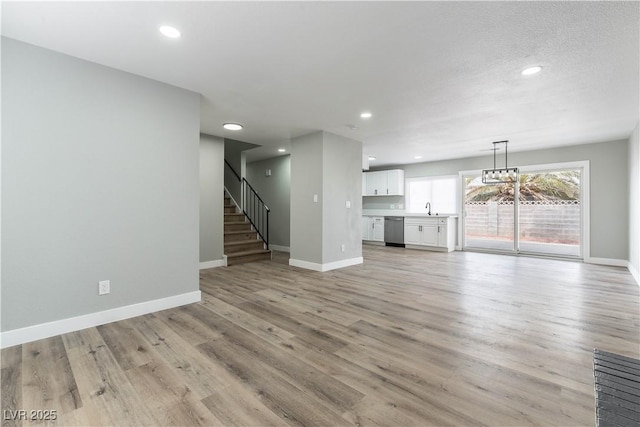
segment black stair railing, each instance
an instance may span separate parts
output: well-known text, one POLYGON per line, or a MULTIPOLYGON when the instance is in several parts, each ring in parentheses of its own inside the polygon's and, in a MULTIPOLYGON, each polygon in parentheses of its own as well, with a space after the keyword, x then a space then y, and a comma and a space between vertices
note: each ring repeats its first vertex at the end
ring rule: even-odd
POLYGON ((269 249, 269 220, 270 210, 259 195, 246 179, 240 177, 225 158, 225 164, 228 166, 240 183, 241 187, 240 207, 258 234, 265 243, 267 249, 269 249))
POLYGON ((242 210, 265 243, 267 249, 269 249, 269 218, 270 210, 255 190, 243 176, 242 180, 241 189, 243 203, 242 210))

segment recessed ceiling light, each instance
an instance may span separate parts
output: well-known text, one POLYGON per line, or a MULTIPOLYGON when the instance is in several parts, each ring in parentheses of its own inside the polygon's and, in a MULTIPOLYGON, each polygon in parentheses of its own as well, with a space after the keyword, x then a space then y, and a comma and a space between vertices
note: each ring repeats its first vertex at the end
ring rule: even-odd
POLYGON ((528 76, 536 74, 540 72, 543 68, 542 66, 534 66, 526 68, 520 72, 524 76, 528 76))
POLYGON ((372 156, 368 156, 368 160, 371 161, 377 160, 376 159, 376 157, 372 156))
POLYGON ((279 147, 278 152, 281 152, 282 153, 286 151, 284 148, 280 148, 279 147))
POLYGON ((423 157, 420 155, 418 155, 413 158, 417 159, 421 159, 423 157))
POLYGON ((179 38, 181 35, 180 31, 173 27, 169 26, 161 26, 159 29, 160 32, 167 37, 172 38, 179 38))
POLYGON ((360 114, 360 117, 364 119, 367 119, 372 117, 372 114, 369 112, 364 112, 360 114))
POLYGON ((227 130, 236 131, 243 129, 243 126, 239 124, 233 123, 226 123, 222 126, 227 130))

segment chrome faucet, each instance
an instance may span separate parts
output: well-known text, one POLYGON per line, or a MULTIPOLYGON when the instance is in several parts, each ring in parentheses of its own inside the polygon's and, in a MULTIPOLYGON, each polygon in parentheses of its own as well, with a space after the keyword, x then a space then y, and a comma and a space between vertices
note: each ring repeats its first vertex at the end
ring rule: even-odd
POLYGON ((430 202, 427 202, 425 208, 428 209, 428 215, 431 215, 431 206, 430 202))

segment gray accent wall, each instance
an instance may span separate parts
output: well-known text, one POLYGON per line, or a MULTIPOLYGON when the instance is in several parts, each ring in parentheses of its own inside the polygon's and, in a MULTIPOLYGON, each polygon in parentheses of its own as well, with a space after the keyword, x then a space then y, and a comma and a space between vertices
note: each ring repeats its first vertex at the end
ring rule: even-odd
POLYGON ((323 206, 323 263, 328 263, 362 257, 362 143, 358 141, 323 131, 323 192, 325 196, 323 206), (347 200, 351 203, 351 208, 346 208, 347 200), (345 252, 340 248, 345 245, 345 252))
MULTIPOLYGON (((509 166, 521 166, 579 161, 590 161, 590 256, 594 258, 625 260, 629 259, 629 162, 627 158, 629 154, 628 140, 578 145, 551 149, 509 153, 509 166)), ((493 156, 478 157, 412 164, 400 167, 405 170, 405 178, 456 174, 460 171, 484 169, 493 165, 493 156)), ((374 197, 365 197, 364 209, 380 209, 369 204, 377 202, 374 197)), ((503 157, 498 157, 498 164, 505 161, 503 157)), ((384 169, 394 169, 398 167, 390 167, 384 169)))
POLYGON ((9 39, 2 38, 2 55, 2 331, 6 331, 198 291, 198 235, 199 213, 198 175, 200 98, 198 94, 145 78, 9 39), (111 280, 111 294, 98 297, 98 282, 102 280, 111 280))
POLYGON ((290 216, 291 220, 290 237, 290 254, 291 258, 314 263, 322 264, 322 255, 323 224, 322 217, 323 189, 323 171, 322 166, 323 132, 317 132, 292 139, 291 146, 291 203, 290 216), (318 202, 314 202, 313 195, 318 195, 318 202))
MULTIPOLYGON (((636 126, 629 140, 629 199, 630 203, 629 212, 629 261, 631 269, 633 269, 636 275, 640 272, 640 175, 640 121, 636 126)), ((636 276, 636 280, 640 283, 640 279, 636 276)))
POLYGON ((246 164, 246 178, 271 210, 269 217, 269 244, 288 248, 290 244, 290 219, 291 197, 291 155, 286 155, 246 164), (271 170, 271 176, 266 176, 266 170, 271 170))
POLYGON ((224 140, 219 137, 201 134, 200 139, 200 238, 200 262, 217 261, 222 259, 224 251, 224 232, 223 227, 224 217, 223 208, 224 174, 223 170, 224 162, 224 140))
POLYGON ((362 146, 361 142, 326 132, 322 131, 293 139, 291 148, 291 259, 322 265, 356 259, 362 257, 362 229, 361 225, 362 207, 362 146), (314 203, 314 195, 318 195, 318 201, 314 203), (351 203, 351 208, 346 207, 347 200, 351 203), (344 244, 345 251, 341 252, 344 244))

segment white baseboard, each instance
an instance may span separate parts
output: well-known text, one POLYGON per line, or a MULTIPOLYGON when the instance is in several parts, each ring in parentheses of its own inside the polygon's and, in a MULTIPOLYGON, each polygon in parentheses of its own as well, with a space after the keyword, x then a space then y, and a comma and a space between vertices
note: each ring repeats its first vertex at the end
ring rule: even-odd
POLYGON ((208 261, 199 263, 199 268, 200 270, 227 266, 226 259, 226 257, 223 257, 223 259, 217 260, 208 261))
POLYGON ((592 264, 612 266, 623 267, 628 267, 628 261, 626 260, 603 258, 588 257, 590 258, 584 258, 584 262, 592 264))
POLYGON ((324 272, 340 268, 361 264, 363 263, 363 257, 356 257, 358 258, 347 259, 329 263, 324 264, 314 263, 306 261, 294 259, 289 259, 289 265, 315 271, 324 272))
POLYGON ((367 240, 363 240, 362 242, 363 244, 372 245, 385 246, 385 242, 375 241, 367 240))
POLYGON ((638 271, 638 270, 635 269, 633 265, 629 262, 627 267, 630 272, 636 281, 639 286, 640 286, 640 275, 638 271))
POLYGON ((269 246, 270 249, 277 251, 290 253, 290 247, 288 246, 283 246, 271 244, 269 246))
POLYGON ((5 348, 63 334, 125 319, 201 301, 201 291, 192 292, 130 305, 84 315, 16 329, 0 333, 0 348, 5 348))

